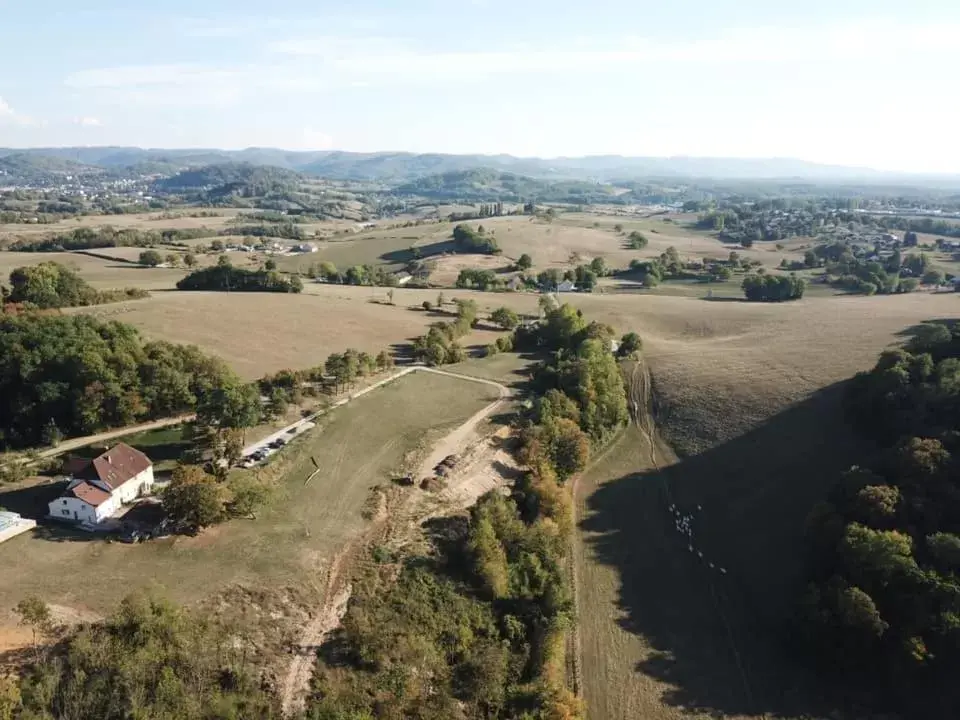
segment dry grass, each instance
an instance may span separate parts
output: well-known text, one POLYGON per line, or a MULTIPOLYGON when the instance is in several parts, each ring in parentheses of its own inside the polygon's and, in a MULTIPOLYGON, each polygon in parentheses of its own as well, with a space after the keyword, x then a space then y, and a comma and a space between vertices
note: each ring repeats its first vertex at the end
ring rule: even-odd
MULTIPOLYGON (((502 257, 477 254, 454 254, 440 257, 435 260, 436 268, 430 273, 429 282, 436 285, 448 287, 454 287, 460 271, 464 269, 487 270, 504 273, 508 272, 512 267, 512 262, 502 257)), ((509 279, 510 275, 503 274, 500 279, 509 279)))
POLYGON ((136 228, 145 230, 220 228, 242 211, 217 209, 209 212, 218 212, 218 217, 189 217, 174 213, 175 217, 166 218, 158 211, 140 214, 108 215, 88 215, 49 224, 0 224, 0 240, 9 237, 42 235, 69 232, 78 228, 97 228, 107 226, 118 228, 136 228))
MULTIPOLYGON (((243 377, 252 379, 285 368, 301 369, 322 364, 329 354, 351 347, 373 353, 407 344, 415 337, 424 333, 430 323, 451 318, 407 308, 409 294, 401 289, 395 292, 395 306, 385 304, 386 290, 379 289, 311 284, 313 292, 297 295, 262 293, 170 292, 156 293, 148 299, 72 310, 129 323, 141 329, 147 338, 195 345, 226 360, 243 377)), ((462 341, 466 347, 489 344, 499 336, 495 331, 478 329, 462 341)))
MULTIPOLYGON (((0 252, 0 282, 5 283, 11 271, 17 267, 30 266, 49 261, 57 262, 74 270, 85 280, 97 289, 110 289, 130 287, 136 287, 148 290, 170 289, 187 273, 184 269, 144 268, 132 263, 127 263, 100 257, 95 257, 81 253, 26 253, 0 252)), ((120 257, 126 255, 121 251, 136 250, 137 257, 142 249, 124 248, 107 248, 102 251, 104 255, 120 257)))
POLYGON ((891 297, 813 298, 782 305, 714 302, 678 297, 579 296, 570 298, 590 316, 642 334, 654 380, 660 429, 686 457, 655 470, 645 437, 633 428, 582 478, 579 495, 581 512, 580 590, 585 692, 592 718, 771 717, 821 716, 828 711, 816 686, 786 658, 779 638, 800 586, 804 518, 844 468, 861 459, 861 443, 842 419, 840 382, 873 364, 881 350, 904 339, 903 331, 923 321, 956 316, 957 296, 916 294, 891 297), (671 501, 693 516, 694 540, 679 535, 666 505, 671 501), (724 576, 709 561, 729 570, 724 576))
MULTIPOLYGON (((261 472, 279 478, 275 501, 254 520, 235 520, 198 535, 135 545, 109 544, 81 532, 75 535, 53 529, 19 537, 0 546, 0 624, 14 621, 7 613, 24 595, 37 594, 49 602, 97 612, 110 611, 126 593, 152 584, 177 601, 197 601, 236 583, 265 588, 284 586, 305 587, 322 586, 322 568, 333 553, 366 525, 362 513, 372 487, 388 481, 410 453, 472 415, 496 397, 496 390, 477 384, 417 372, 333 411, 322 427, 295 441, 261 472), (311 456, 324 471, 304 485, 314 468, 311 456)), ((49 488, 0 494, 0 505, 16 508, 37 503, 49 488)))

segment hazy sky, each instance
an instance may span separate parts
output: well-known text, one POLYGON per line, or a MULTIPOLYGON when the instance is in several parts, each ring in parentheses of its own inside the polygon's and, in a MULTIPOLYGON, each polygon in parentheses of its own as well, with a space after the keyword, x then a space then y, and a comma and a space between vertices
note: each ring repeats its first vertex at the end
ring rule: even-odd
POLYGON ((816 161, 913 171, 960 172, 960 3, 955 0, 656 0, 354 0, 334 3, 327 0, 165 0, 156 4, 117 0, 0 0, 0 146, 89 145, 376 150, 504 153, 545 156, 594 154, 795 157, 816 161))

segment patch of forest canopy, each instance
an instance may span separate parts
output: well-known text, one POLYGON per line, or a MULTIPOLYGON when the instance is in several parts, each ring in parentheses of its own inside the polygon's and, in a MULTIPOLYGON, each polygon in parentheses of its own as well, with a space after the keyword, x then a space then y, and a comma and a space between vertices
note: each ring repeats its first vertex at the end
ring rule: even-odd
POLYGON ((227 389, 246 387, 222 360, 203 354, 198 348, 162 342, 145 342, 133 326, 82 315, 67 316, 26 314, 16 316, 4 314, 0 316, 0 449, 20 448, 40 444, 62 436, 87 435, 109 428, 195 411, 204 398, 222 396, 227 389))
POLYGON ((960 410, 960 333, 944 324, 930 324, 904 349, 885 351, 872 371, 858 374, 847 392, 847 412, 856 425, 883 449, 875 460, 846 472, 825 502, 816 508, 809 521, 813 579, 802 602, 803 639, 819 670, 884 708, 897 710, 911 717, 957 717, 960 712, 960 688, 955 681, 960 669, 960 410))
POLYGON ((94 305, 128 299, 139 299, 149 296, 146 291, 136 288, 103 291, 95 289, 70 269, 56 262, 44 262, 34 266, 27 266, 14 269, 9 276, 10 288, 0 288, 3 294, 2 305, 10 303, 31 308, 48 309, 94 305))
POLYGON ((224 258, 215 266, 196 270, 177 282, 177 290, 192 291, 259 292, 300 293, 304 287, 301 279, 295 275, 286 275, 274 270, 256 270, 234 267, 224 258))

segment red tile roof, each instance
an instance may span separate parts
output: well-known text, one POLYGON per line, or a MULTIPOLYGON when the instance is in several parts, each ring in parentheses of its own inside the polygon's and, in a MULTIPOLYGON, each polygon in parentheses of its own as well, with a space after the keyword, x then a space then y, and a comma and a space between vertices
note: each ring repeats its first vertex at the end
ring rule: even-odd
POLYGON ((85 481, 78 484, 69 490, 65 495, 70 495, 90 505, 95 507, 110 499, 110 494, 100 489, 85 481))
POLYGON ((119 443, 91 461, 92 467, 98 478, 114 491, 125 483, 150 467, 152 463, 145 454, 123 443, 119 443))

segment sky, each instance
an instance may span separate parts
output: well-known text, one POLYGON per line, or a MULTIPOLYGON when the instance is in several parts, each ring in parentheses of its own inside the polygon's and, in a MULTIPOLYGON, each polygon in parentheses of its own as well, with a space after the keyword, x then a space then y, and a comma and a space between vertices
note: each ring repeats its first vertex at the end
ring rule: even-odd
POLYGON ((168 0, 158 3, 132 3, 127 0, 0 0, 0 147, 92 145, 241 148, 253 146, 291 149, 509 154, 545 157, 608 154, 651 156, 782 157, 899 171, 960 173, 960 4, 954 0, 674 0, 353 0, 349 3, 326 0, 168 0))

